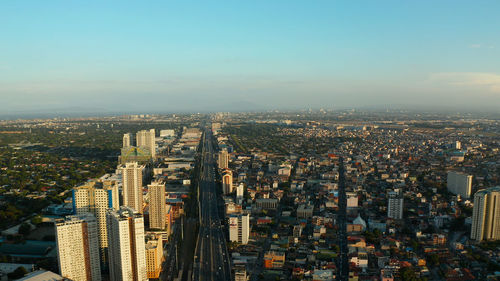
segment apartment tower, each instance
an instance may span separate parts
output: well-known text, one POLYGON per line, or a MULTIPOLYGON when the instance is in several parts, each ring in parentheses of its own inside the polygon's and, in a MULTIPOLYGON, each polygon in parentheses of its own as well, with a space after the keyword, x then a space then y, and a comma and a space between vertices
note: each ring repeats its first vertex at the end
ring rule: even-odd
POLYGON ((157 182, 153 182, 148 186, 149 208, 149 225, 151 229, 157 229, 161 230, 165 229, 166 223, 166 212, 165 189, 165 185, 161 183, 157 182))
POLYGON ((108 180, 100 181, 102 180, 92 180, 80 186, 76 187, 72 190, 73 202, 73 212, 78 215, 89 213, 96 217, 97 222, 99 245, 102 265, 106 264, 108 259, 107 254, 108 242, 107 237, 106 214, 107 209, 118 209, 119 203, 118 185, 116 181, 108 180))
POLYGON ((123 199, 122 205, 130 207, 139 212, 142 213, 143 203, 143 192, 142 187, 143 177, 143 173, 145 166, 140 165, 136 162, 130 162, 120 166, 119 165, 118 169, 121 173, 122 177, 122 181, 123 199))
POLYGON ((145 248, 144 220, 142 215, 130 207, 121 206, 119 210, 108 210, 107 215, 109 249, 109 271, 111 280, 120 280, 143 281, 147 280, 145 248))
POLYGON ((97 281, 101 280, 101 273, 99 253, 98 224, 94 216, 90 214, 85 214, 74 216, 68 216, 62 221, 56 223, 56 239, 58 254, 58 261, 61 276, 76 281, 97 281))
POLYGON ((474 203, 472 219, 471 235, 471 239, 478 241, 489 240, 496 240, 500 239, 500 186, 490 188, 477 191, 474 196, 474 203))

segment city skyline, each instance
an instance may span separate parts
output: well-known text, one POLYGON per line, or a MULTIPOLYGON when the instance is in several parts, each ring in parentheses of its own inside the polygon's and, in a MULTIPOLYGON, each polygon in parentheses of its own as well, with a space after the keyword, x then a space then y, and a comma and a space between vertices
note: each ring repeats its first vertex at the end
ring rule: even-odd
POLYGON ((195 3, 151 2, 147 5, 127 1, 91 2, 80 3, 23 1, 0 4, 0 30, 4 36, 0 54, 0 96, 3 102, 0 108, 7 115, 31 113, 78 112, 82 113, 143 111, 172 112, 220 111, 225 109, 235 111, 282 109, 397 106, 406 107, 439 107, 491 111, 500 106, 500 71, 496 63, 500 57, 500 38, 494 27, 500 25, 496 12, 500 4, 494 1, 466 1, 372 2, 286 1, 239 3, 195 3))

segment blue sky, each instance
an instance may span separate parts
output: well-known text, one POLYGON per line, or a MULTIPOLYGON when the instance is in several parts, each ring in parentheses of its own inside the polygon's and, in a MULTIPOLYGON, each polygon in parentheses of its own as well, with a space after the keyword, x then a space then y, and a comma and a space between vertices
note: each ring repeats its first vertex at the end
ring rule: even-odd
POLYGON ((326 108, 395 105, 420 106, 441 104, 458 107, 500 107, 500 1, 278 1, 108 1, 1 1, 0 9, 0 110, 4 112, 59 110, 74 108, 107 111, 166 110, 233 110, 317 107, 326 108))

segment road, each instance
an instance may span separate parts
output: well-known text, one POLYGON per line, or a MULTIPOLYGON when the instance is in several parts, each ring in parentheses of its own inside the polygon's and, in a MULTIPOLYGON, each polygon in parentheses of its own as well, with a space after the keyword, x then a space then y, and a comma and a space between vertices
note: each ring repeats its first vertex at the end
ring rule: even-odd
POLYGON ((203 136, 202 157, 202 161, 199 184, 199 195, 200 225, 198 239, 195 254, 193 273, 193 280, 231 280, 231 273, 230 258, 224 233, 223 222, 218 213, 217 196, 215 178, 215 170, 216 168, 212 140, 213 138, 210 131, 206 130, 203 136))

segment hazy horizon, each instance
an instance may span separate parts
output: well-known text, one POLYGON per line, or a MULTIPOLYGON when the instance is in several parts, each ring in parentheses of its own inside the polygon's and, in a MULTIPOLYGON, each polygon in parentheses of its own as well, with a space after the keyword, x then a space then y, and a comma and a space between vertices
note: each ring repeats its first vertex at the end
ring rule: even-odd
POLYGON ((188 2, 153 1, 146 3, 131 1, 40 2, 36 1, 0 2, 0 31, 3 36, 0 46, 0 110, 3 116, 46 113, 97 112, 172 112, 257 111, 275 109, 392 107, 447 108, 468 111, 493 111, 500 107, 500 37, 498 33, 500 2, 496 1, 341 1, 314 1, 188 2))

